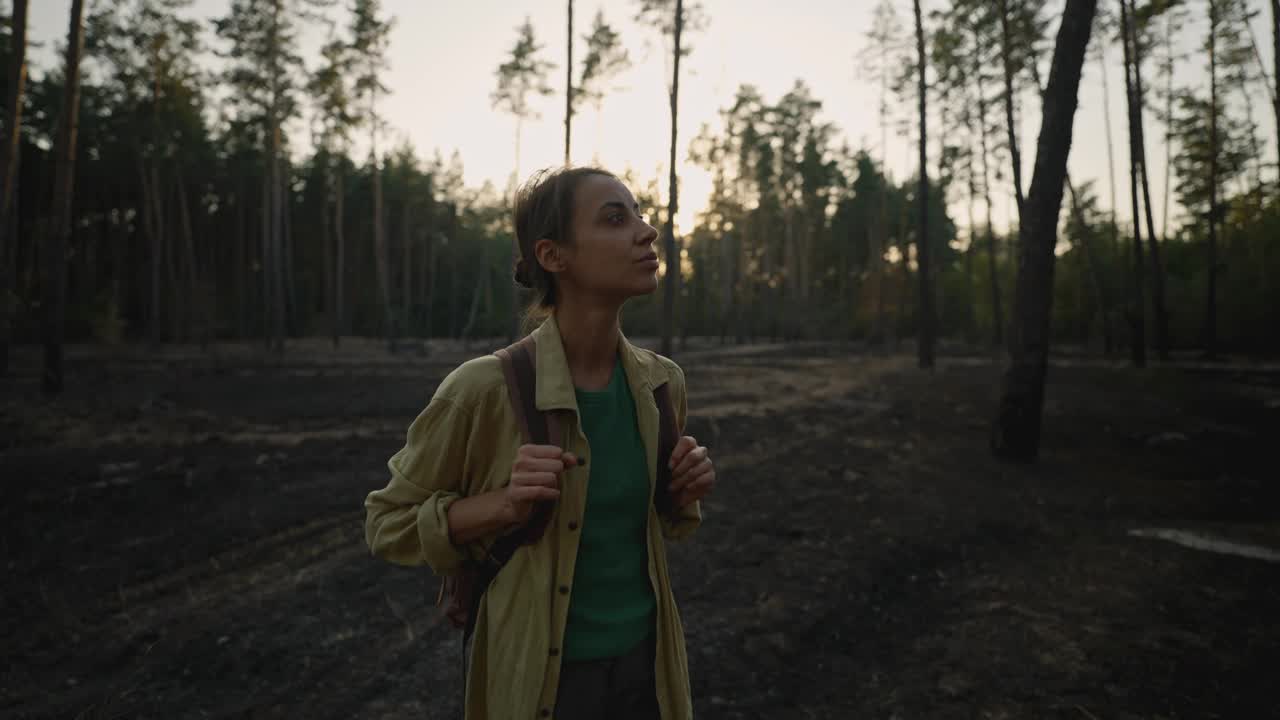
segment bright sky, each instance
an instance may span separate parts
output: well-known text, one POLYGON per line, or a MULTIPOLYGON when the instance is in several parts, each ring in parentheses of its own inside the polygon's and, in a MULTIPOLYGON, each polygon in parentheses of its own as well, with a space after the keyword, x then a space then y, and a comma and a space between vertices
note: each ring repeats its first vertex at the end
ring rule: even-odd
MULTIPOLYGON (((409 138, 425 160, 437 148, 447 157, 455 148, 462 154, 467 185, 478 186, 489 180, 502 189, 516 164, 514 119, 490 108, 490 94, 496 84, 494 71, 514 42, 516 26, 529 15, 546 58, 558 64, 549 80, 557 94, 535 101, 542 118, 524 123, 519 167, 522 178, 538 167, 560 164, 563 157, 563 109, 566 3, 562 0, 471 0, 463 1, 384 0, 384 10, 397 19, 390 41, 388 85, 393 93, 379 107, 393 130, 409 138)), ((687 230, 710 192, 710 176, 686 161, 689 142, 705 122, 720 128, 719 110, 728 105, 739 83, 754 83, 769 101, 777 100, 801 77, 824 106, 820 119, 833 122, 854 147, 865 146, 881 156, 876 111, 878 90, 872 78, 861 76, 857 59, 876 0, 701 0, 710 22, 706 30, 689 38, 694 50, 681 64, 678 153, 683 197, 677 225, 687 230)), ((606 98, 600 118, 588 107, 573 120, 573 162, 588 163, 598 151, 600 164, 620 172, 630 167, 643 179, 660 177, 664 202, 670 127, 666 88, 670 70, 657 31, 634 22, 635 0, 579 0, 575 4, 575 64, 582 60, 585 35, 598 8, 622 34, 634 66, 616 80, 617 89, 606 98)), ((1096 179, 1104 207, 1110 203, 1101 68, 1090 60, 1083 77, 1070 168, 1074 180, 1096 179)), ((1107 69, 1119 217, 1128 218, 1127 149, 1119 49, 1112 46, 1107 69)), ((37 0, 31 7, 30 38, 45 45, 34 54, 40 69, 49 67, 55 42, 65 35, 70 0, 37 0)), ((1158 231, 1161 217, 1165 162, 1160 125, 1148 119, 1147 142, 1158 231)), ((891 173, 899 179, 915 172, 913 142, 890 131, 886 157, 891 173)), ((1021 133, 1026 190, 1029 186, 1039 125, 1038 103, 1028 97, 1021 133)), ((1264 91, 1257 89, 1254 112, 1267 144, 1264 157, 1274 163, 1275 124, 1264 91)), ((1269 12, 1260 0, 1251 0, 1260 12, 1253 26, 1265 62, 1271 67, 1269 12)), ((196 0, 193 12, 210 18, 224 14, 229 0, 196 0)), ((1003 227, 1013 207, 1009 189, 994 200, 996 224, 1003 227)), ((312 66, 323 35, 317 28, 304 37, 304 54, 312 66)), ((1198 57, 1178 72, 1181 83, 1205 78, 1198 57)), ((911 31, 911 1, 898 0, 901 25, 911 31)), ((966 213, 960 204, 954 214, 963 226, 966 213)), ((924 0, 925 13, 942 2, 924 0)), ((1183 44, 1188 51, 1199 38, 1188 38, 1183 44)))

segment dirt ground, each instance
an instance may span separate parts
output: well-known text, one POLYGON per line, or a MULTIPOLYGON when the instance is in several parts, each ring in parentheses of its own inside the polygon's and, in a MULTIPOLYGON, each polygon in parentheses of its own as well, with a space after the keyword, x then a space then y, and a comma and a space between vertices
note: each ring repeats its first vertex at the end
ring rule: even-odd
MULTIPOLYGON (((690 381, 691 432, 712 449, 721 480, 697 535, 670 548, 676 593, 686 625, 697 716, 704 718, 1280 718, 1280 564, 1266 555, 1280 552, 1280 368, 1242 362, 1207 368, 1190 362, 1139 373, 1101 360, 1065 356, 1055 361, 1047 393, 1042 458, 1035 466, 1000 464, 987 452, 987 420, 993 406, 996 370, 989 355, 951 352, 932 374, 916 370, 911 356, 829 345, 716 347, 697 344, 679 357, 690 381), (1247 547, 1254 557, 1192 549, 1157 536, 1179 530, 1247 547)), ((0 383, 0 534, 5 576, 1 610, 0 716, 14 718, 458 718, 461 674, 458 638, 433 609, 437 582, 428 569, 400 569, 370 558, 362 540, 363 496, 386 482, 385 463, 442 376, 473 352, 445 344, 392 357, 371 341, 351 340, 337 353, 318 340, 298 342, 278 361, 244 345, 164 350, 73 348, 69 358, 70 392, 50 404, 37 394, 38 353, 26 347, 16 357, 18 379, 0 383)))

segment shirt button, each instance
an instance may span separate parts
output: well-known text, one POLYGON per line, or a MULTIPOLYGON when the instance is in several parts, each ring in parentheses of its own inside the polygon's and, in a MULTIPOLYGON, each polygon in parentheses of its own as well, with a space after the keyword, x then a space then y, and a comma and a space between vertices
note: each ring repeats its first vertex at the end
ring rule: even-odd
POLYGON ((559 649, 557 648, 551 648, 549 652, 550 652, 550 656, 554 657, 559 655, 559 649))
POLYGON ((541 717, 550 717, 551 713, 550 709, 547 708, 543 708, 540 713, 541 717))
POLYGON ((565 595, 569 594, 569 587, 566 585, 560 585, 559 590, 560 594, 565 595))
POLYGON ((578 523, 575 521, 571 521, 568 525, 568 529, 571 531, 576 531, 578 528, 578 523))

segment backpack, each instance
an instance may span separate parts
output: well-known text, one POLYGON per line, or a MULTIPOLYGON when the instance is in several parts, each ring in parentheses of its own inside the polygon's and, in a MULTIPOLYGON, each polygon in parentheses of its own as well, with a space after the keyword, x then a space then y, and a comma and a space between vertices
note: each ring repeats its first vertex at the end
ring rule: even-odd
MULTIPOLYGON (((483 594, 501 569, 522 545, 537 543, 550 523, 555 501, 540 501, 525 524, 500 537, 489 547, 484 560, 468 562, 457 575, 443 578, 436 603, 454 627, 463 630, 464 670, 467 644, 475 628, 475 621, 483 594)), ((547 445, 555 438, 563 440, 563 426, 555 412, 543 412, 536 409, 535 340, 530 335, 508 347, 495 352, 501 361, 509 397, 524 443, 547 445)), ((673 501, 669 489, 671 473, 666 461, 674 450, 679 434, 668 386, 664 382, 652 392, 659 412, 659 432, 657 452, 657 474, 653 501, 659 512, 670 511, 673 501)))

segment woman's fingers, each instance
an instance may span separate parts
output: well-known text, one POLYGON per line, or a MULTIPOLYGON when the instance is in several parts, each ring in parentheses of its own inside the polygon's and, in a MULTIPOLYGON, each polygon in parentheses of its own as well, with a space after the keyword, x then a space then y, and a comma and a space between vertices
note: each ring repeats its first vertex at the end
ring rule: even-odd
POLYGON ((513 487, 510 491, 514 500, 524 503, 529 503, 544 500, 553 500, 558 499, 560 495, 560 491, 556 488, 539 485, 521 485, 513 487))
POLYGON ((677 466, 691 450, 697 447, 696 440, 691 436, 685 436, 680 438, 675 447, 669 460, 668 466, 674 471, 677 466))
POLYGON ((553 457, 533 457, 527 456, 518 458, 515 464, 515 471, 520 472, 531 472, 558 473, 563 471, 565 467, 565 463, 560 454, 553 457))
POLYGON ((678 492, 693 484, 709 475, 714 475, 714 467, 709 459, 705 459, 700 463, 691 469, 678 478, 674 479, 671 486, 672 492, 678 492))
POLYGON ((693 469, 703 462, 707 461, 708 451, 706 447, 695 447, 684 455, 672 472, 673 478, 677 478, 687 474, 693 469))
POLYGON ((699 476, 687 485, 678 494, 677 507, 683 507, 696 501, 700 500, 708 494, 714 486, 715 477, 713 470, 699 476))
POLYGON ((525 471, 514 473, 512 477, 512 483, 517 485, 528 486, 536 486, 557 487, 559 483, 559 479, 556 472, 548 471, 525 471))

